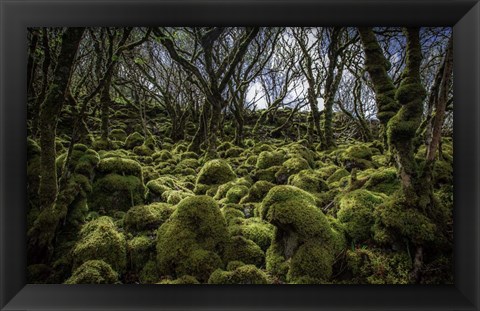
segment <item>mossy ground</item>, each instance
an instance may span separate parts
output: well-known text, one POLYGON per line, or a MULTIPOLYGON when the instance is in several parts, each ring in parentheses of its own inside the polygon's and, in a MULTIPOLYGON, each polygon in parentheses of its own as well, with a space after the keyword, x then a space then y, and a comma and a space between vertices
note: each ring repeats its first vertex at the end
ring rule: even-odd
MULTIPOLYGON (((440 210, 432 221, 427 215, 405 207, 400 192, 400 184, 397 169, 389 164, 389 157, 380 142, 340 145, 334 150, 325 151, 302 141, 291 143, 275 140, 267 144, 251 139, 241 147, 227 142, 218 146, 218 158, 206 160, 196 153, 188 150, 188 142, 157 142, 136 132, 120 129, 111 131, 112 144, 95 152, 91 146, 78 145, 73 154, 76 175, 71 184, 82 193, 71 203, 67 220, 78 228, 58 249, 68 250, 66 254, 56 253, 55 264, 29 266, 28 275, 30 283, 58 282, 70 284, 95 283, 190 284, 331 284, 408 284, 414 249, 398 236, 419 243, 431 243, 442 249, 426 262, 424 283, 438 283, 448 279, 448 267, 452 260, 445 242, 449 237, 442 234, 442 242, 433 242, 446 227, 439 227, 439 219, 450 224, 453 206, 451 143, 445 142, 443 159, 434 166, 434 192, 440 210), (444 274, 435 275, 436 268, 444 274)), ((39 146, 31 138, 28 142, 28 156, 29 226, 37 219, 40 212, 34 203, 39 181, 39 146)), ((61 174, 66 149, 58 147, 57 171, 61 174)))

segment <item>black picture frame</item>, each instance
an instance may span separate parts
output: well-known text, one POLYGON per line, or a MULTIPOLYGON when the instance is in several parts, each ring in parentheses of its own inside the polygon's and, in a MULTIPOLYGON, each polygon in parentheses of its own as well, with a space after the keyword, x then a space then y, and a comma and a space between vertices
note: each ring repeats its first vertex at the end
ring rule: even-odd
POLYGON ((72 0, 0 0, 0 104, 0 153, 0 256, 0 310, 295 310, 380 310, 480 310, 479 184, 480 24, 480 2, 471 0, 397 0, 393 1, 367 0, 271 0, 180 0, 150 1, 120 0, 116 1, 72 0), (187 26, 225 25, 298 26, 366 25, 379 26, 454 26, 454 181, 455 285, 426 286, 404 285, 399 286, 315 285, 277 286, 208 286, 86 285, 27 285, 26 280, 26 91, 27 27, 44 26, 147 26, 152 25, 187 26))

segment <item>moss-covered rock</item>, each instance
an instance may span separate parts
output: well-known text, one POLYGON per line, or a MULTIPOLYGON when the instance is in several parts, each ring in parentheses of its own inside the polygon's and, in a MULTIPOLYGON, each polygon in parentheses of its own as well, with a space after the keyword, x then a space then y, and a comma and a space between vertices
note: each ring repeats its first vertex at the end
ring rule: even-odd
POLYGON ((273 166, 281 166, 284 161, 284 156, 282 153, 278 152, 263 151, 257 156, 256 167, 258 169, 267 169, 273 166))
POLYGON ((281 166, 273 166, 266 169, 256 169, 253 174, 253 179, 257 181, 266 181, 271 183, 275 183, 277 182, 276 177, 277 172, 283 167, 281 166))
POLYGON ((372 230, 375 220, 373 215, 375 207, 384 202, 384 198, 381 196, 366 190, 360 189, 347 193, 339 198, 339 209, 337 215, 339 222, 342 223, 347 233, 354 241, 359 242, 367 240, 371 238, 373 233, 372 230))
POLYGON ((298 157, 294 157, 285 161, 275 175, 276 181, 279 184, 285 184, 288 180, 288 179, 291 175, 299 173, 301 171, 310 169, 310 167, 308 163, 305 159, 298 157))
POLYGON ((118 281, 118 277, 117 273, 113 270, 111 266, 102 260, 91 260, 87 261, 77 268, 69 279, 65 281, 65 284, 113 284, 118 281))
POLYGON ((371 174, 368 175, 368 179, 362 188, 372 191, 386 194, 387 195, 391 195, 400 189, 400 182, 395 168, 387 168, 383 169, 380 169, 371 174))
POLYGON ((191 285, 202 284, 194 277, 189 275, 185 275, 173 280, 167 279, 163 280, 157 284, 161 284, 180 285, 191 285))
POLYGON ((110 137, 115 140, 120 141, 125 141, 127 137, 127 133, 122 129, 112 129, 110 132, 110 137))
POLYGON ((225 220, 216 202, 210 196, 196 196, 186 198, 179 203, 175 211, 169 219, 163 224, 160 227, 157 234, 157 266, 159 275, 177 277, 183 274, 188 274, 196 277, 200 280, 205 278, 206 275, 223 266, 223 262, 220 258, 224 251, 228 240, 228 233, 225 220), (197 270, 199 271, 190 271, 189 269, 197 270))
POLYGON ((125 145, 124 145, 126 149, 132 149, 135 147, 143 145, 145 140, 143 136, 137 132, 134 132, 127 137, 125 141, 125 145))
POLYGON ((153 239, 147 236, 140 235, 128 241, 127 246, 127 250, 129 262, 129 268, 136 272, 140 272, 146 264, 150 259, 151 255, 155 252, 155 244, 153 239))
POLYGON ((409 276, 412 267, 411 260, 407 254, 403 252, 397 252, 389 253, 379 250, 362 248, 346 251, 346 260, 348 269, 350 270, 353 276, 353 281, 357 284, 407 284, 411 283, 409 276))
POLYGON ((335 252, 339 251, 335 247, 333 232, 328 221, 323 213, 315 205, 315 197, 301 189, 291 186, 276 186, 270 190, 262 203, 261 217, 275 226, 275 235, 271 245, 267 251, 266 260, 267 271, 280 278, 293 282, 298 278, 307 277, 326 280, 330 277, 331 270, 314 266, 313 262, 319 262, 321 267, 332 266, 335 252), (293 267, 294 258, 298 265, 293 267), (303 268, 298 267, 304 263, 307 265, 303 268))
POLYGON ((155 230, 169 218, 175 209, 171 204, 163 203, 153 203, 148 205, 142 205, 136 206, 128 210, 128 212, 126 213, 124 221, 125 229, 129 231, 136 232, 155 230))
POLYGON ((236 185, 231 188, 230 188, 226 194, 225 200, 224 203, 239 203, 242 198, 248 193, 249 189, 247 186, 241 185, 236 185))
POLYGON ((291 176, 288 180, 288 184, 299 188, 308 192, 318 194, 329 190, 328 186, 324 180, 323 180, 319 174, 312 170, 306 169, 308 170, 303 170, 296 174, 291 176))
POLYGON ((248 194, 241 199, 240 203, 259 202, 261 202, 271 188, 275 186, 274 184, 267 181, 261 180, 259 180, 249 189, 248 194))
POLYGON ((209 284, 269 284, 269 279, 267 274, 253 265, 245 265, 239 267, 232 271, 227 271, 217 270, 213 272, 208 281, 209 284))
POLYGON ((142 178, 142 167, 138 162, 134 160, 117 157, 110 157, 101 160, 98 164, 96 170, 99 175, 103 176, 114 173, 120 175, 129 175, 134 176, 140 179, 142 178))
POLYGON ((102 260, 109 264, 114 270, 120 273, 126 270, 126 243, 124 235, 122 233, 118 232, 113 221, 110 217, 104 216, 90 222, 82 228, 78 242, 75 245, 72 251, 73 263, 74 268, 90 260, 102 260))
POLYGON ((207 190, 213 186, 217 186, 228 182, 236 179, 236 175, 233 171, 231 167, 225 160, 216 159, 206 162, 200 171, 197 177, 195 190, 193 191, 197 194, 205 194, 207 190))
POLYGON ((264 251, 268 249, 274 236, 274 226, 266 222, 261 220, 260 218, 253 217, 246 219, 242 220, 239 224, 229 227, 229 231, 232 236, 240 235, 254 242, 264 251))
POLYGON ((259 246, 252 241, 242 236, 233 236, 230 240, 228 244, 224 254, 224 258, 225 262, 234 261, 239 261, 243 262, 247 264, 251 264, 255 265, 259 267, 263 266, 265 261, 265 254, 259 246))

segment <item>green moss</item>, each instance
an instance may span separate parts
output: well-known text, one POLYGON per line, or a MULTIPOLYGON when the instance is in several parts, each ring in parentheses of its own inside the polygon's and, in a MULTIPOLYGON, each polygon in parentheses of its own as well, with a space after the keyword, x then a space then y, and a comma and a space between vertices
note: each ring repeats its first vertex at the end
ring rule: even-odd
POLYGON ((319 241, 317 240, 311 240, 300 246, 291 259, 290 268, 287 275, 287 281, 294 282, 299 279, 307 277, 318 281, 317 284, 327 280, 331 277, 332 271, 332 267, 334 260, 334 256, 332 250, 319 241))
POLYGON ((217 270, 213 272, 208 281, 209 284, 269 284, 269 279, 267 274, 253 265, 245 265, 239 267, 232 271, 227 271, 217 270))
POLYGON ((155 245, 154 240, 146 236, 139 236, 135 237, 127 243, 127 249, 130 269, 136 272, 140 272, 149 260, 151 255, 155 250, 155 245))
POLYGON ((43 284, 47 283, 52 273, 52 268, 45 264, 32 264, 34 265, 29 265, 27 268, 27 283, 30 284, 43 284))
POLYGON ((110 133, 110 137, 114 139, 115 140, 121 141, 125 141, 127 137, 127 136, 126 132, 122 129, 112 129, 110 133))
POLYGON ((251 218, 245 219, 239 224, 229 227, 229 231, 232 236, 240 235, 254 242, 264 251, 266 251, 270 245, 274 234, 274 226, 266 222, 261 220, 260 218, 253 217, 251 218))
POLYGON ((226 218, 227 225, 232 225, 242 221, 241 220, 245 218, 244 213, 238 209, 230 207, 226 207, 222 208, 222 215, 223 213, 225 220, 226 218))
POLYGON ((176 269, 176 276, 192 275, 197 279, 202 282, 206 282, 213 271, 223 266, 222 260, 218 254, 214 252, 202 249, 196 249, 191 252, 187 258, 179 263, 176 269))
POLYGON ((391 195, 400 189, 400 182, 395 168, 388 168, 384 169, 380 169, 373 173, 368 175, 368 181, 364 184, 363 188, 371 191, 383 193, 389 195, 391 195))
POLYGON ((140 232, 144 231, 155 230, 170 217, 174 210, 174 208, 172 205, 165 203, 154 203, 147 205, 142 205, 136 206, 128 210, 124 219, 124 223, 126 230, 134 232, 140 232))
POLYGON ((291 144, 290 144, 285 147, 288 157, 293 158, 301 158, 307 161, 309 167, 314 169, 316 156, 315 152, 309 149, 303 145, 299 143, 293 143, 291 144))
POLYGON ((354 276, 352 281, 358 284, 410 284, 409 274, 412 267, 411 260, 407 254, 402 252, 387 253, 380 250, 361 248, 363 249, 348 250, 346 253, 346 260, 348 268, 354 276))
POLYGON ((226 194, 225 202, 223 203, 239 203, 242 198, 247 194, 249 190, 247 186, 241 185, 236 185, 231 188, 230 188, 226 194))
POLYGON ((126 243, 124 235, 118 232, 112 219, 104 216, 90 222, 80 231, 80 239, 75 245, 72 251, 73 262, 73 266, 77 267, 90 260, 102 260, 109 264, 116 272, 123 272, 126 267, 126 243))
POLYGON ((255 170, 253 178, 258 181, 266 181, 272 183, 276 183, 276 178, 275 176, 278 171, 283 167, 279 166, 273 166, 266 169, 259 169, 255 170))
POLYGON ((153 155, 154 151, 154 149, 152 149, 146 145, 144 144, 143 144, 139 146, 135 146, 133 149, 133 151, 136 155, 143 156, 149 156, 153 155))
POLYGON ((275 175, 277 183, 281 184, 285 184, 288 180, 288 179, 291 175, 299 173, 301 171, 310 169, 310 167, 308 163, 305 159, 298 157, 294 157, 285 161, 282 165, 280 169, 275 175))
MULTIPOLYGON (((205 196, 189 197, 181 201, 172 215, 165 223, 160 226, 157 235, 157 267, 160 275, 181 276, 182 273, 192 275, 201 278, 205 277, 206 271, 198 271, 198 274, 194 273, 186 272, 187 267, 186 263, 199 267, 204 265, 203 259, 198 263, 192 263, 191 257, 195 254, 206 260, 214 253, 221 255, 225 248, 228 238, 227 226, 224 218, 217 204, 211 197, 205 196), (202 253, 196 252, 200 250, 206 251, 202 253)), ((210 266, 212 262, 208 261, 205 265, 210 266)), ((221 260, 216 262, 220 264, 221 260)))
POLYGON ((233 261, 241 261, 247 264, 252 264, 260 267, 264 265, 265 259, 265 255, 261 248, 256 244, 253 241, 249 240, 242 236, 233 236, 228 244, 224 254, 224 259, 226 262, 233 261))
POLYGON ((375 239, 380 243, 392 242, 392 240, 406 238, 416 244, 422 244, 434 241, 437 237, 436 226, 430 219, 419 210, 410 206, 407 199, 400 194, 398 194, 376 208, 374 213, 375 221, 375 239))
POLYGON ((441 160, 437 160, 434 164, 433 174, 434 180, 436 185, 449 184, 453 184, 453 169, 452 164, 451 164, 447 161, 441 160))
MULTIPOLYGON (((194 152, 192 151, 187 151, 180 154, 180 159, 183 160, 189 159, 196 160, 200 157, 194 152)), ((198 161, 196 161, 196 165, 198 166, 198 161)))
POLYGON ((66 280, 65 284, 113 284, 118 281, 118 277, 117 273, 113 270, 111 266, 102 260, 89 260, 84 263, 74 271, 73 275, 67 280, 66 280))
POLYGON ((166 161, 172 159, 172 154, 167 150, 162 150, 157 152, 156 151, 153 155, 152 153, 152 159, 153 157, 154 161, 160 161, 158 162, 166 161))
POLYGON ((225 150, 224 157, 226 158, 230 158, 239 157, 244 151, 244 149, 239 147, 231 147, 233 148, 229 148, 226 152, 225 150))
POLYGON ((144 141, 144 137, 140 134, 138 132, 134 132, 127 137, 125 141, 125 148, 128 149, 133 149, 134 147, 143 145, 144 141))
POLYGON ((284 158, 283 154, 278 152, 263 151, 257 156, 256 167, 258 169, 267 169, 273 166, 280 166, 284 162, 284 158))
POLYGON ((323 180, 318 173, 310 169, 306 169, 308 170, 303 170, 296 174, 291 176, 288 180, 288 184, 294 186, 311 193, 320 193, 328 191, 328 186, 323 180))
POLYGON ((216 185, 223 184, 233 180, 237 177, 228 163, 222 160, 216 159, 217 160, 212 160, 204 164, 198 175, 197 183, 209 185, 216 185))
POLYGON ((98 163, 97 172, 103 176, 109 174, 113 173, 121 175, 129 175, 137 177, 141 179, 142 177, 142 168, 140 164, 136 161, 130 159, 118 158, 107 158, 103 159, 98 163))
POLYGON ((194 192, 197 194, 204 194, 212 186, 216 186, 232 181, 236 179, 236 175, 233 171, 231 167, 226 161, 217 159, 206 162, 197 176, 196 185, 194 192))
POLYGON ((182 160, 178 163, 176 168, 178 169, 182 169, 186 168, 195 169, 199 166, 199 163, 197 159, 193 158, 187 158, 182 160))
POLYGON ((115 210, 119 210, 126 211, 134 206, 143 204, 145 189, 142 180, 135 176, 128 175, 126 176, 115 174, 110 174, 95 181, 93 187, 93 191, 89 197, 89 208, 95 211, 99 211, 103 213, 110 213, 115 210))
POLYGON ((374 222, 373 214, 375 207, 384 202, 384 199, 380 196, 375 194, 367 190, 360 189, 347 193, 339 198, 339 210, 337 214, 339 222, 343 224, 346 232, 354 241, 359 242, 367 240, 372 237, 372 229, 374 222))
POLYGON ((326 180, 328 184, 331 184, 338 181, 342 178, 350 175, 348 171, 343 168, 338 168, 333 174, 329 176, 326 180))
MULTIPOLYGON (((147 202, 166 202, 171 192, 164 195, 165 192, 172 191, 182 191, 186 193, 191 193, 190 189, 187 188, 185 184, 173 176, 169 175, 165 175, 153 180, 149 181, 146 185, 147 191, 146 196, 147 202)), ((174 199, 172 196, 172 200, 174 199)))
POLYGON ((179 203, 182 200, 187 197, 193 196, 193 194, 191 191, 177 190, 168 190, 162 193, 162 199, 168 203, 169 204, 175 205, 179 203))
POLYGON ((240 203, 259 202, 261 202, 271 188, 275 186, 274 184, 267 181, 261 180, 259 180, 250 188, 247 195, 241 199, 240 203))
POLYGON ((344 158, 347 159, 360 159, 371 160, 372 155, 372 151, 371 150, 368 146, 361 144, 359 145, 354 145, 346 149, 344 153, 344 158))
POLYGON ((293 231, 303 239, 308 239, 312 237, 317 237, 323 240, 328 241, 331 237, 331 229, 325 216, 315 205, 315 197, 312 195, 296 187, 290 186, 276 186, 269 191, 262 203, 262 219, 264 219, 278 228, 285 231, 293 231))
POLYGON ((152 260, 149 260, 143 267, 140 272, 138 276, 139 280, 141 284, 155 284, 158 280, 159 279, 157 270, 156 265, 156 261, 152 260))
POLYGON ((195 277, 188 275, 184 275, 174 280, 170 280, 168 279, 160 282, 157 284, 162 284, 181 285, 193 285, 200 284, 200 283, 195 277))

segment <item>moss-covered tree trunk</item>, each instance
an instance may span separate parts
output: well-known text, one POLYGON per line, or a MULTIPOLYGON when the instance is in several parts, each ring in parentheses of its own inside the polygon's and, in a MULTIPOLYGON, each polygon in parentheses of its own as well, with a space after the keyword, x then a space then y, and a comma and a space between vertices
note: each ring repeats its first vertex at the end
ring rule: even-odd
MULTIPOLYGON (((41 108, 39 121, 40 135, 41 159, 40 181, 39 192, 40 205, 42 209, 48 209, 52 207, 57 197, 58 188, 55 162, 56 156, 55 145, 56 129, 58 118, 65 101, 65 96, 67 92, 74 61, 84 30, 84 28, 69 28, 63 33, 59 57, 53 76, 53 80, 50 86, 48 94, 41 108)), ((44 260, 54 235, 44 236, 29 235, 29 260, 36 262, 44 260)), ((44 223, 36 225, 41 227, 48 232, 50 227, 55 224, 48 222, 54 217, 46 219, 44 223)))
POLYGON ((420 68, 422 57, 419 35, 419 29, 415 28, 409 28, 405 30, 407 38, 407 56, 406 67, 403 73, 401 82, 395 94, 395 98, 401 106, 400 110, 391 118, 388 124, 388 140, 390 145, 394 147, 396 160, 398 167, 403 190, 406 197, 417 198, 417 191, 415 183, 418 182, 418 170, 414 155, 414 150, 413 141, 420 125, 423 111, 423 102, 426 96, 426 92, 420 77, 420 68))
POLYGON ((101 107, 101 139, 108 142, 109 130, 109 113, 111 102, 112 102, 110 94, 110 88, 113 74, 113 70, 108 72, 108 74, 105 78, 105 84, 100 95, 101 107))
POLYGON ((391 78, 389 77, 388 72, 391 65, 388 60, 384 57, 382 49, 379 44, 371 27, 360 27, 358 29, 362 43, 366 58, 365 61, 365 67, 369 74, 370 78, 373 83, 375 93, 377 108, 377 116, 381 123, 383 131, 384 140, 386 143, 386 129, 388 121, 396 114, 400 107, 399 103, 396 101, 395 96, 396 89, 391 78))
POLYGON ((64 104, 67 90, 74 60, 80 41, 85 28, 68 28, 62 36, 62 43, 57 65, 55 69, 49 92, 41 108, 39 120, 41 156, 41 178, 39 190, 40 206, 43 208, 49 207, 55 200, 57 193, 57 179, 55 163, 56 156, 55 147, 56 128, 59 114, 64 104))

